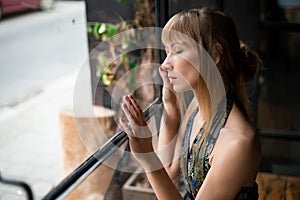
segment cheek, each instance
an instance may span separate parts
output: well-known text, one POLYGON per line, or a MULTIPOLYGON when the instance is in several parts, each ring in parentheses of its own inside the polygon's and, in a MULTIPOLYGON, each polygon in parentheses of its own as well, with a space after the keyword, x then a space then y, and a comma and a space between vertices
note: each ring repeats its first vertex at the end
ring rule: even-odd
POLYGON ((188 76, 187 75, 187 79, 189 83, 191 86, 191 87, 195 87, 197 84, 199 80, 199 72, 196 70, 191 70, 188 76))
POLYGON ((197 68, 197 60, 198 58, 196 54, 192 53, 186 53, 179 57, 176 57, 175 64, 176 62, 176 67, 175 71, 179 74, 176 76, 180 77, 176 84, 174 86, 174 90, 177 91, 181 91, 193 88, 197 83, 199 80, 200 74, 198 69, 197 68))
POLYGON ((174 85, 173 83, 173 87, 174 91, 178 92, 182 92, 188 90, 192 89, 191 88, 191 86, 188 79, 186 77, 182 76, 178 76, 177 75, 178 79, 174 85))
POLYGON ((194 68, 196 67, 194 66, 188 62, 185 62, 184 66, 185 70, 183 71, 182 72, 182 76, 186 78, 185 79, 189 82, 189 84, 192 86, 197 83, 198 80, 199 82, 199 78, 200 74, 198 70, 198 69, 194 68))
POLYGON ((177 77, 178 78, 175 83, 174 81, 173 88, 176 92, 181 92, 193 89, 197 84, 197 83, 199 80, 199 74, 196 70, 192 68, 186 67, 186 70, 178 72, 177 77))

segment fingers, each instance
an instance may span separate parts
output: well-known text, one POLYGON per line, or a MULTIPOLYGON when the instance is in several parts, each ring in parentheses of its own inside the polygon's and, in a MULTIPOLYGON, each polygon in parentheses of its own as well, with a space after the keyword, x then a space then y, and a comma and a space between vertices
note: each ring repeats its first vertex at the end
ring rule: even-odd
POLYGON ((129 96, 124 96, 123 101, 123 110, 125 111, 125 115, 126 113, 129 114, 127 117, 129 119, 128 117, 135 119, 137 118, 137 111, 135 107, 129 98, 129 96))
POLYGON ((173 86, 170 82, 169 77, 168 79, 168 74, 167 70, 165 70, 163 66, 160 66, 159 68, 159 72, 161 77, 163 81, 163 84, 164 88, 168 88, 169 90, 173 91, 173 86))
POLYGON ((170 84, 169 81, 167 71, 164 70, 162 65, 161 67, 160 65, 159 70, 160 76, 161 76, 164 83, 165 84, 170 84))
MULTIPOLYGON (((134 125, 135 124, 135 120, 132 118, 135 118, 135 116, 132 116, 134 115, 130 112, 126 103, 123 103, 122 106, 123 112, 124 112, 127 119, 131 125, 134 125)), ((128 127, 127 123, 126 126, 127 127, 128 127)), ((123 126, 122 124, 123 128, 126 128, 123 126)))
POLYGON ((145 119, 143 111, 135 100, 131 95, 124 97, 124 103, 122 104, 122 108, 128 121, 129 121, 129 125, 125 119, 121 118, 119 121, 124 130, 128 135, 131 139, 136 138, 148 138, 152 137, 152 133, 148 126, 146 119, 145 119))
POLYGON ((130 123, 132 123, 139 126, 145 126, 147 125, 143 112, 141 108, 135 100, 132 95, 130 95, 124 97, 124 102, 122 105, 123 110, 126 116, 130 123))
POLYGON ((141 108, 136 101, 132 95, 129 95, 129 100, 131 101, 129 101, 133 106, 136 112, 138 118, 144 118, 144 116, 143 112, 141 108))

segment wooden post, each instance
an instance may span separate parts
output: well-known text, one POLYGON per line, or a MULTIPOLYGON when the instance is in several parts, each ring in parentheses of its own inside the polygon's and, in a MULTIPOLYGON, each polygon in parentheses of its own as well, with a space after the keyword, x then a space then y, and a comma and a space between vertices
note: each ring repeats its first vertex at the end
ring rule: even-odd
MULTIPOLYGON (((105 143, 115 132, 117 127, 114 117, 114 113, 112 110, 98 106, 95 108, 95 112, 94 116, 75 116, 71 109, 62 109, 60 113, 60 125, 61 137, 63 152, 63 172, 64 176, 68 175, 105 143)), ((79 200, 83 199, 94 200, 99 200, 103 199, 110 183, 115 169, 102 164, 85 180, 73 191, 67 196, 66 200, 79 200)))

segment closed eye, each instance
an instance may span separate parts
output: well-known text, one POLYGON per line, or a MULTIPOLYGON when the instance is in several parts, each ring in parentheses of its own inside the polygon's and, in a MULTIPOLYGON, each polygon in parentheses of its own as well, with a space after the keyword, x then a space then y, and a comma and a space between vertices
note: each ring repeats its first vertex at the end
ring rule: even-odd
POLYGON ((174 48, 175 49, 171 49, 167 52, 171 52, 173 54, 179 54, 183 52, 183 50, 182 49, 174 48))
POLYGON ((171 49, 171 52, 175 54, 179 54, 182 53, 183 49, 178 45, 174 45, 171 49))
POLYGON ((172 53, 177 54, 179 54, 183 52, 183 50, 176 50, 172 53))
POLYGON ((181 44, 173 43, 175 44, 171 44, 169 47, 165 49, 167 55, 169 53, 176 54, 181 54, 183 52, 183 48, 181 44))

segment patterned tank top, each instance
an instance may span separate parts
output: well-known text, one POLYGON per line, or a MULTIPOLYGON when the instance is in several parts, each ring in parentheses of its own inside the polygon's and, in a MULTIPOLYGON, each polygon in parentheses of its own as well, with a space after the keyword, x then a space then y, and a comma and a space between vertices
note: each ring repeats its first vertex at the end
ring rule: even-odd
MULTIPOLYGON (((209 157, 212 151, 220 131, 224 126, 226 122, 233 105, 232 99, 227 97, 222 100, 217 109, 217 111, 212 121, 208 134, 205 141, 201 142, 204 130, 203 126, 200 130, 193 142, 190 149, 190 139, 191 131, 194 119, 198 111, 198 108, 192 113, 188 121, 186 126, 185 135, 183 141, 183 147, 180 159, 180 169, 182 177, 182 180, 185 185, 187 191, 187 195, 185 197, 186 200, 194 200, 210 168, 209 157)), ((256 182, 253 187, 242 187, 234 200, 258 200, 258 188, 256 182)))

